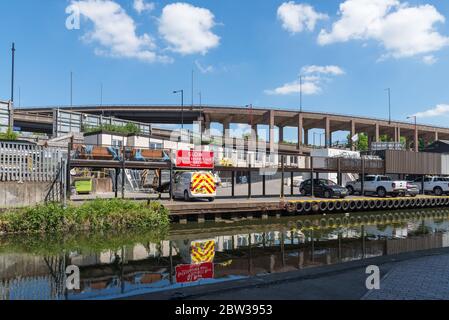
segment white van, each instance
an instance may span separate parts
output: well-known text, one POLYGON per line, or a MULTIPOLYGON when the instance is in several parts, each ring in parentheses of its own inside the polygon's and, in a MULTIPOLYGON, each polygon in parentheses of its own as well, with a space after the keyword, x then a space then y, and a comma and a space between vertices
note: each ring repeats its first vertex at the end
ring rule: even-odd
POLYGON ((212 202, 215 200, 217 193, 217 183, 216 178, 212 172, 204 171, 198 172, 180 172, 176 173, 174 177, 173 189, 173 197, 176 199, 184 199, 185 201, 189 201, 193 199, 206 199, 212 202))

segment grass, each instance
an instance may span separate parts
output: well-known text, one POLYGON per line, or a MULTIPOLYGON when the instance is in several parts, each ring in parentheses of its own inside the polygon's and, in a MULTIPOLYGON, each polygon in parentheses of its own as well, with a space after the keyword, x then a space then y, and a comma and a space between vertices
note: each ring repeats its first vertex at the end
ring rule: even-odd
POLYGON ((98 199, 90 202, 87 202, 80 206, 69 205, 66 207, 56 203, 52 203, 29 208, 14 210, 0 215, 0 233, 9 234, 54 233, 89 232, 135 230, 147 230, 168 228, 169 224, 168 210, 159 203, 154 201, 150 205, 120 199, 106 200, 98 199))

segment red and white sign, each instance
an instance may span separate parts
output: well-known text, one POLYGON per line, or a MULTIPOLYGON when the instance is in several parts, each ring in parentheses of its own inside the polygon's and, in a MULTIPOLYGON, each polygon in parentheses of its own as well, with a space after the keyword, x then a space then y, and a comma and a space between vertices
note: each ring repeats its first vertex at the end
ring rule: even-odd
POLYGON ((178 150, 176 160, 176 167, 181 168, 187 168, 210 169, 214 169, 214 152, 195 151, 183 150, 178 150))
POLYGON ((189 283, 198 281, 204 279, 214 279, 214 267, 213 263, 202 263, 204 264, 188 265, 180 265, 176 267, 176 283, 189 283))

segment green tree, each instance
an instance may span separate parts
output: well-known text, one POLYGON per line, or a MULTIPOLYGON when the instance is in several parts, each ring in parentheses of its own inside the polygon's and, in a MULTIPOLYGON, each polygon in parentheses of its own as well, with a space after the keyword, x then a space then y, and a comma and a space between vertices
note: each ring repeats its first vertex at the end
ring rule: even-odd
POLYGON ((19 135, 10 128, 9 127, 5 133, 0 133, 0 139, 2 140, 6 140, 13 141, 17 140, 19 135))
POLYGON ((347 147, 350 148, 354 143, 356 151, 367 151, 369 148, 368 138, 367 134, 363 133, 359 133, 361 134, 358 134, 358 141, 356 142, 352 142, 350 133, 348 136, 348 142, 347 147))

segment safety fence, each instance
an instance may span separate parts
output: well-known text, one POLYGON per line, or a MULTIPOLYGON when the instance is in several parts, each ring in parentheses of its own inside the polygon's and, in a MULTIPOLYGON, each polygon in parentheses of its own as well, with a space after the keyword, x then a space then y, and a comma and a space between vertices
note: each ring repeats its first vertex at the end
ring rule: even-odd
POLYGON ((40 182, 53 182, 60 171, 61 161, 66 155, 66 151, 54 148, 47 148, 40 146, 27 143, 13 142, 4 142, 0 141, 0 182, 12 181, 23 182, 27 181, 40 182))

